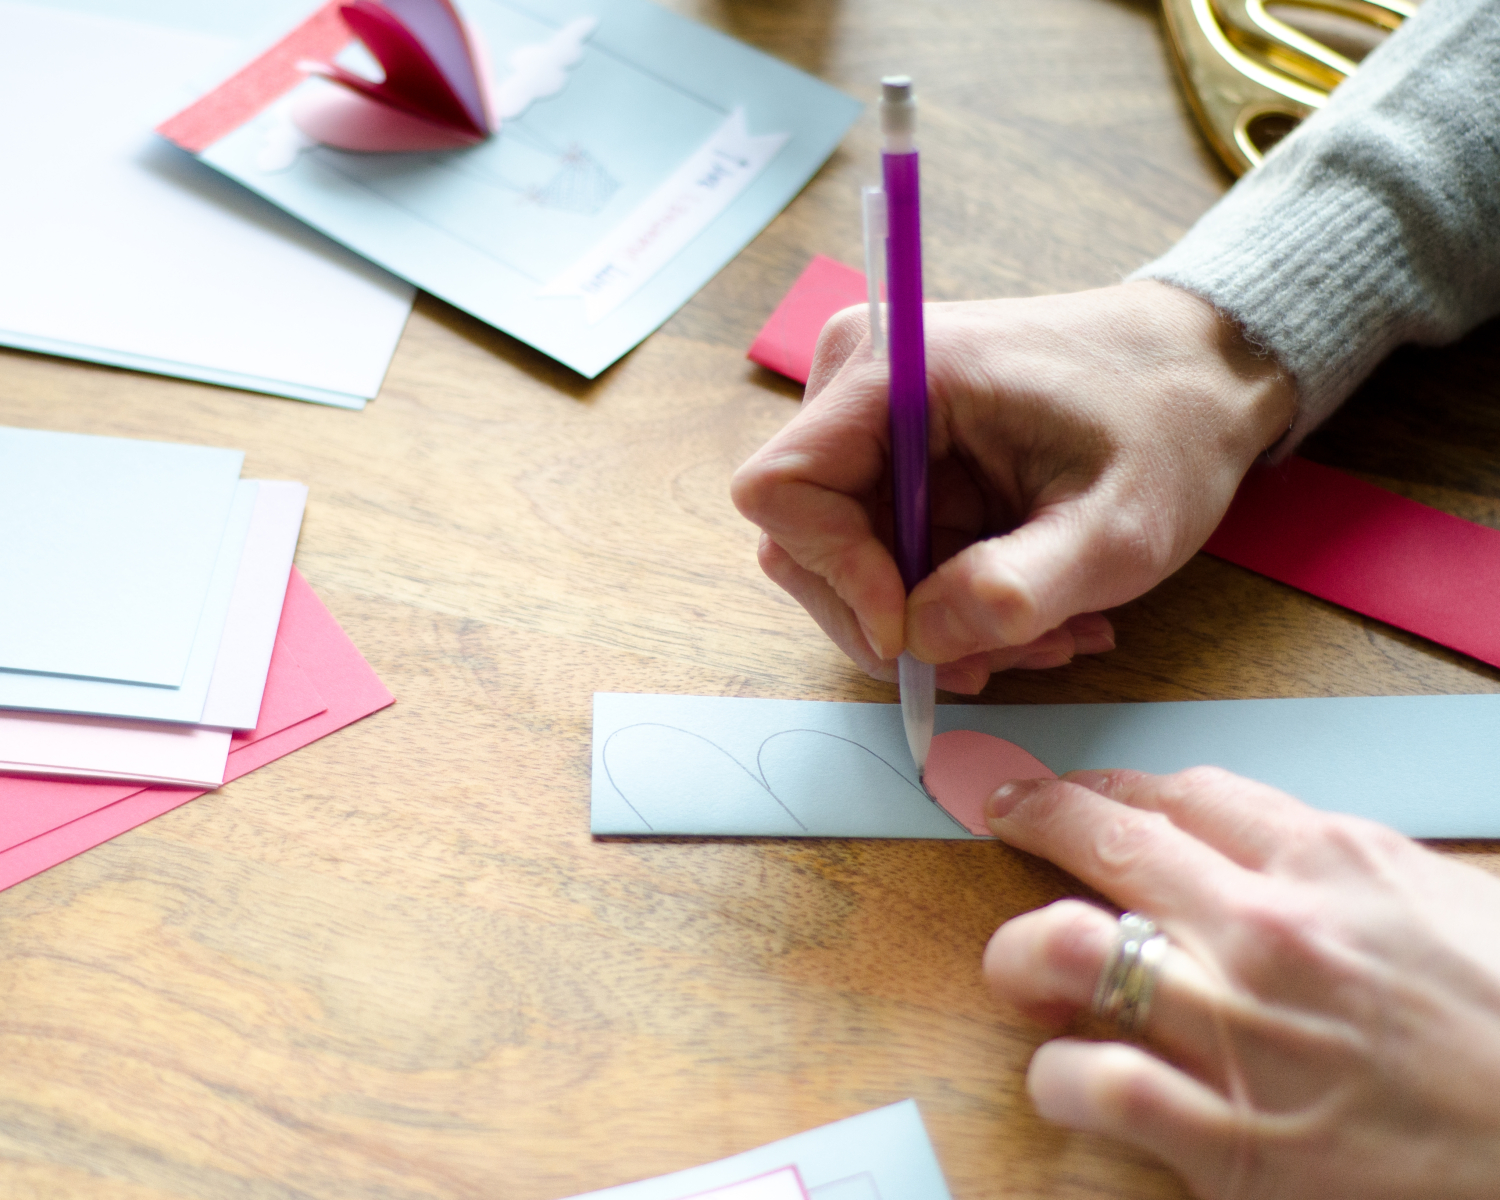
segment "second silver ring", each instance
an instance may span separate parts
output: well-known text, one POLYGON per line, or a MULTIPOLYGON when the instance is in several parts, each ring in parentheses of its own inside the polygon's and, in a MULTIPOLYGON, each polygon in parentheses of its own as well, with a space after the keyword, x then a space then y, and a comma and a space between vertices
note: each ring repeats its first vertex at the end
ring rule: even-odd
POLYGON ((1114 944, 1101 972, 1092 1003, 1093 1013, 1115 1022, 1126 1035, 1137 1035, 1145 1029, 1162 964, 1170 944, 1151 919, 1135 912, 1126 912, 1120 915, 1114 944))

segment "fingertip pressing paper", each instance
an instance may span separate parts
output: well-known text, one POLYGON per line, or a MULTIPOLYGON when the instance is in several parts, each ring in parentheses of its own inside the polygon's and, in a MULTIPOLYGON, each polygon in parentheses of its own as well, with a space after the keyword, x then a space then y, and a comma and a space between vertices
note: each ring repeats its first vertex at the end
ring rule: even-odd
MULTIPOLYGON (((467 147, 421 153, 357 153, 333 148, 307 132, 309 109, 354 93, 327 78, 329 21, 342 21, 337 5, 325 6, 258 61, 158 127, 166 138, 371 260, 592 378, 668 318, 779 212, 827 158, 859 111, 859 104, 830 87, 752 48, 641 0, 467 0, 462 11, 476 56, 489 56, 493 132, 467 147)), ((332 65, 365 81, 365 100, 380 68, 349 29, 332 65)), ((404 6, 363 4, 361 13, 404 6)))
POLYGON ((577 1196, 571 1200, 952 1200, 915 1101, 907 1100, 822 1126, 718 1161, 655 1178, 615 1186, 577 1196))
POLYGON ((1500 837, 1500 774, 1494 770, 1495 729, 1500 726, 1500 695, 1318 698, 1043 705, 939 705, 929 781, 936 800, 915 776, 897 705, 639 694, 598 693, 594 699, 591 829, 595 835, 915 838, 974 839, 983 828, 982 800, 1002 782, 1087 768, 1129 768, 1161 775, 1208 764, 1282 789, 1316 807, 1363 816, 1418 838, 1500 837), (983 736, 953 739, 956 730, 983 736))

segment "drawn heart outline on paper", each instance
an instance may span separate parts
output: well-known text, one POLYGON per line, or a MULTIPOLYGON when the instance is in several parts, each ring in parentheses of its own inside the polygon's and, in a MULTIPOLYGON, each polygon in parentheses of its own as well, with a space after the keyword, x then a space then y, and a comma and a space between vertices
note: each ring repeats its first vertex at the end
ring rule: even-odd
POLYGON ((650 832, 708 835, 874 836, 951 837, 954 825, 982 838, 989 835, 983 819, 983 802, 996 786, 1013 778, 1055 777, 1051 771, 1020 747, 987 734, 963 731, 936 737, 928 763, 926 791, 875 751, 854 740, 820 730, 796 729, 773 732, 758 746, 754 770, 704 735, 665 723, 643 722, 616 729, 606 739, 601 753, 604 772, 614 790, 650 832), (855 812, 837 801, 854 793, 861 799, 855 812), (670 760, 675 769, 664 777, 658 766, 670 760))

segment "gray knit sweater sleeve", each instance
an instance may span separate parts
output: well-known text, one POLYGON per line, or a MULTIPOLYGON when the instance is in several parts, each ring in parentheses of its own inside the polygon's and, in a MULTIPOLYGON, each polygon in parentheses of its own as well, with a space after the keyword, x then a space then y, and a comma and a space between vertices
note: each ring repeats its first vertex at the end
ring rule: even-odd
POLYGON ((1321 111, 1306 121, 1204 216, 1172 250, 1131 277, 1167 281, 1199 295, 1239 321, 1249 337, 1275 354, 1298 382, 1299 416, 1282 448, 1290 447, 1331 413, 1384 356, 1403 342, 1437 345, 1455 340, 1500 309, 1500 0, 1427 0, 1414 17, 1371 54, 1321 111))

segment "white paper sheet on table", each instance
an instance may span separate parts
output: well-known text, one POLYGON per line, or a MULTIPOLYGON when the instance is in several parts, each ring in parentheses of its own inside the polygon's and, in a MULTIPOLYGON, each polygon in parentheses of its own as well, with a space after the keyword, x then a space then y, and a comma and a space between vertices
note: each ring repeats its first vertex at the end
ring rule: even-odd
MULTIPOLYGON (((0 671, 0 708, 24 709, 201 724, 221 644, 227 635, 226 626, 235 598, 242 561, 257 508, 258 483, 242 480, 237 487, 234 506, 196 635, 187 673, 181 686, 176 689, 0 671)), ((262 604, 273 604, 278 612, 282 598, 263 586, 252 587, 249 575, 245 586, 260 596, 262 604)), ((280 561, 284 531, 266 556, 269 561, 280 561)), ((283 509, 273 505, 266 519, 287 518, 283 509)), ((243 696, 237 696, 233 711, 242 712, 243 696)), ((264 625, 264 615, 258 615, 253 623, 258 630, 264 625)))
POLYGON ((952 1200, 914 1100, 907 1100, 801 1133, 718 1161, 655 1178, 615 1186, 577 1196, 571 1200, 952 1200))
POLYGON ((182 682, 230 513, 244 456, 240 450, 0 427, 0 547, 5 583, 0 589, 0 668, 176 687, 182 682))
POLYGON ((410 310, 412 288, 206 168, 151 132, 156 123, 261 44, 266 29, 293 21, 304 6, 279 0, 226 0, 194 5, 161 0, 54 0, 46 5, 0 2, 0 147, 7 183, 0 191, 0 344, 353 408, 376 395, 410 310))
POLYGON ((41 713, 0 713, 0 774, 18 774, 216 788, 222 783, 232 735, 229 730, 159 723, 41 713))
MULTIPOLYGON (((1276 786, 1316 807, 1364 816, 1419 838, 1500 837, 1500 771, 1496 771, 1500 695, 1475 695, 1241 700, 1059 705, 939 705, 936 731, 977 730, 1013 742, 1058 774, 1081 768, 1132 768, 1158 774, 1209 764, 1276 786)), ((917 781, 897 705, 600 693, 594 699, 591 829, 597 835, 803 836, 970 839, 974 836, 932 800, 917 781)))

